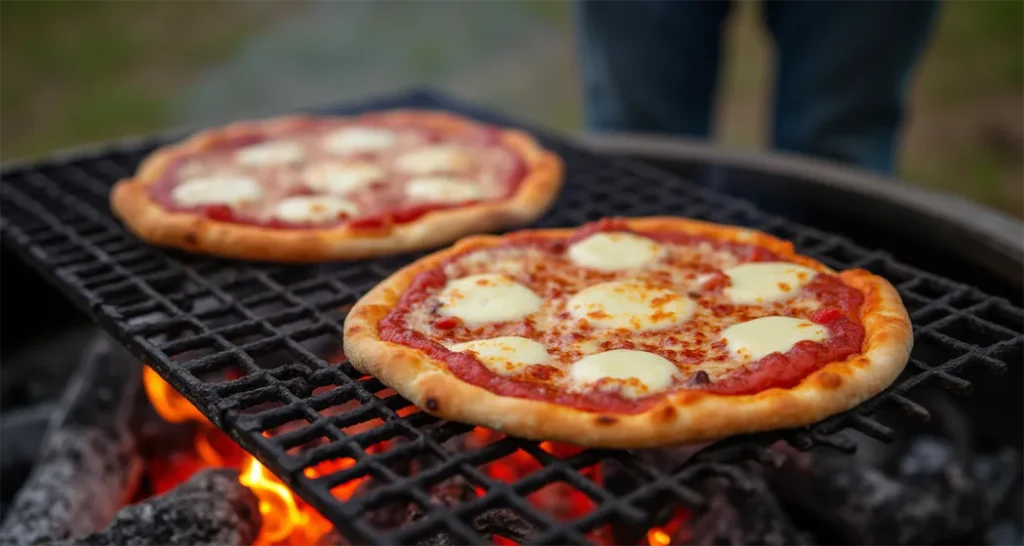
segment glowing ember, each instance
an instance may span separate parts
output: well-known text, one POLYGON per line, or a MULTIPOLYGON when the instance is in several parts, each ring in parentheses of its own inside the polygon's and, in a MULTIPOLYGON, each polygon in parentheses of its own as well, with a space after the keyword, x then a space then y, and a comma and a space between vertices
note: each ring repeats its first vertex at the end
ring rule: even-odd
MULTIPOLYGON (((206 467, 231 467, 241 471, 239 481, 257 496, 263 523, 256 546, 286 546, 315 543, 333 527, 315 510, 293 494, 287 486, 212 424, 191 404, 151 369, 147 367, 143 370, 145 388, 153 407, 162 418, 171 423, 197 422, 192 455, 171 454, 148 465, 152 494, 160 494, 187 480, 194 472, 206 467)), ((561 520, 581 518, 595 507, 594 501, 567 483, 555 482, 533 492, 527 497, 533 505, 561 520)), ((541 469, 541 464, 525 451, 519 450, 482 467, 490 477, 509 484, 541 469)), ((351 457, 323 461, 303 470, 305 478, 316 479, 353 467, 357 463, 351 457)), ((669 546, 673 532, 685 521, 685 513, 677 513, 667 525, 647 531, 648 546, 669 546)), ((477 426, 466 438, 463 450, 472 451, 504 438, 503 434, 477 426)), ((542 441, 539 448, 556 457, 568 458, 582 452, 581 446, 542 441)), ((331 494, 341 500, 348 500, 368 478, 364 475, 332 487, 331 494)), ((598 544, 612 544, 610 530, 604 526, 587 535, 598 544)), ((383 423, 378 419, 346 428, 344 432, 353 436, 383 423)), ((600 485, 603 481, 599 466, 580 469, 580 474, 600 485)), ((391 442, 381 442, 365 449, 369 454, 387 450, 391 442)), ((517 543, 495 535, 491 541, 500 545, 513 545, 517 543)), ((416 412, 415 408, 402 408, 400 415, 416 412)), ((479 486, 474 488, 479 497, 487 492, 479 486)))

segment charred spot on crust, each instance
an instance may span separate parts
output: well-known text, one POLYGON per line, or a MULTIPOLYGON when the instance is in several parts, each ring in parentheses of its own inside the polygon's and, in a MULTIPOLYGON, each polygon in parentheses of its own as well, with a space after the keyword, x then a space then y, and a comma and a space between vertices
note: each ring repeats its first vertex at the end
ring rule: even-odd
POLYGON ((842 385, 843 381, 839 375, 829 372, 823 372, 818 377, 818 383, 823 387, 831 389, 835 389, 842 385))
POLYGON ((428 411, 437 411, 439 408, 439 403, 436 398, 431 397, 427 397, 424 403, 425 407, 428 411))
POLYGON ((603 426, 610 425, 617 423, 617 418, 613 416, 605 415, 598 415, 595 419, 595 424, 603 426))
POLYGON ((699 370, 691 376, 687 383, 692 386, 699 386, 706 385, 712 383, 707 373, 703 370, 699 370))
POLYGON ((673 405, 668 404, 661 409, 658 414, 662 421, 670 421, 674 419, 676 415, 677 411, 673 405))
POLYGON ((196 245, 198 241, 196 235, 191 232, 185 234, 183 238, 185 244, 190 245, 196 245))

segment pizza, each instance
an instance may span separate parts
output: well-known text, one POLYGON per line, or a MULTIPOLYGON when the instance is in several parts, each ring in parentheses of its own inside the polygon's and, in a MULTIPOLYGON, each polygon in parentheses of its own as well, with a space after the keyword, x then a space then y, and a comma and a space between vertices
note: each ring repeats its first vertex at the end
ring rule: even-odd
POLYGON ((442 112, 397 110, 348 117, 297 116, 239 123, 207 131, 156 151, 143 162, 134 177, 117 183, 111 197, 112 208, 132 232, 152 244, 234 258, 264 261, 307 262, 368 257, 411 251, 449 243, 465 235, 527 224, 542 215, 554 200, 562 183, 563 166, 559 158, 522 131, 490 126, 442 112))
POLYGON ((709 440, 740 433, 806 425, 855 406, 890 385, 906 365, 912 344, 911 323, 896 290, 885 280, 864 270, 835 271, 794 251, 793 244, 753 230, 669 217, 606 219, 572 229, 526 230, 499 236, 475 236, 420 259, 389 277, 359 300, 344 322, 345 353, 354 367, 381 380, 428 413, 524 437, 602 447, 650 447, 709 440))

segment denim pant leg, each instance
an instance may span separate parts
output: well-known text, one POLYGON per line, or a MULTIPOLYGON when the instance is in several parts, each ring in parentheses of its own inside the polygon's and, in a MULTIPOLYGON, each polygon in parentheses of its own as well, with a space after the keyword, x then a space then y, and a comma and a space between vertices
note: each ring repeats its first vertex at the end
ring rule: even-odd
POLYGON ((718 74, 722 28, 730 8, 730 1, 603 1, 583 0, 577 4, 578 35, 585 100, 585 121, 587 129, 668 133, 699 137, 707 137, 714 108, 713 96, 718 74))
POLYGON ((777 47, 777 83, 774 110, 773 146, 780 149, 837 160, 884 173, 893 172, 900 125, 904 116, 909 79, 934 26, 939 5, 937 1, 792 1, 766 0, 764 7, 766 22, 777 47))

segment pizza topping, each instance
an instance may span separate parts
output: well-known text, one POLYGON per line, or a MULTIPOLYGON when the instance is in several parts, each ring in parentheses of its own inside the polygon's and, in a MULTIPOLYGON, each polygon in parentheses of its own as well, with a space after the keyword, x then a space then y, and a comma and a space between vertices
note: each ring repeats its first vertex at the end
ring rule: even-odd
POLYGON ((178 205, 186 207, 196 207, 210 205, 225 205, 231 207, 242 206, 259 200, 263 194, 262 187, 253 179, 249 177, 236 175, 221 175, 219 176, 209 176, 191 179, 175 187, 171 192, 171 197, 178 205))
POLYGON ((616 271, 640 268, 660 258, 664 253, 664 248, 653 240, 630 233, 616 232, 618 233, 596 233, 570 246, 568 250, 568 255, 576 264, 586 267, 603 271, 616 271))
POLYGON ((747 304, 773 302, 793 297, 802 287, 810 282, 817 276, 818 272, 807 267, 785 262, 755 262, 742 264, 722 271, 730 279, 730 285, 724 289, 725 294, 735 303, 747 304))
POLYGON ((398 170, 409 173, 422 175, 430 174, 458 172, 467 169, 470 165, 470 158, 466 151, 458 147, 449 145, 438 145, 424 148, 408 152, 398 157, 395 163, 398 170))
POLYGON ((406 194, 411 198, 425 202, 442 203, 460 203, 479 199, 484 196, 482 189, 476 184, 471 181, 444 177, 422 177, 411 180, 407 185, 406 194))
POLYGON ((296 196, 284 199, 276 206, 275 217, 284 222, 300 224, 306 223, 313 224, 320 224, 336 222, 343 217, 356 214, 357 210, 356 206, 350 202, 331 196, 296 196))
POLYGON ((302 160, 304 156, 303 149, 298 143, 289 141, 270 141, 242 148, 235 152, 235 157, 239 164, 246 166, 270 166, 288 164, 302 160))
POLYGON ((672 291, 632 281, 614 281, 591 286, 577 293, 569 300, 568 308, 573 317, 602 328, 623 328, 636 331, 662 329, 683 323, 692 316, 696 308, 695 303, 687 297, 672 291))
POLYGON ((642 351, 623 349, 617 349, 587 356, 575 362, 570 369, 569 378, 576 389, 590 387, 603 384, 617 387, 619 393, 629 398, 636 398, 665 390, 672 385, 679 371, 672 362, 655 354, 642 351))
POLYGON ((490 370, 500 375, 508 375, 517 373, 530 366, 545 364, 550 360, 550 356, 545 346, 538 342, 527 338, 515 336, 504 336, 495 338, 478 340, 452 345, 449 350, 455 352, 472 354, 490 370))
POLYGON ((802 341, 822 342, 828 338, 828 330, 824 327, 808 320, 779 316, 771 316, 748 321, 725 328, 721 335, 726 341, 728 349, 733 356, 743 361, 756 361, 775 353, 785 353, 802 341))
POLYGON ((323 140, 323 145, 329 152, 340 155, 349 155, 378 152, 396 146, 398 138, 394 131, 388 129, 375 127, 346 127, 329 133, 323 140))
POLYGON ((443 316, 452 316, 457 317, 467 324, 474 325, 492 322, 501 322, 520 319, 539 310, 543 302, 534 292, 504 275, 496 274, 483 274, 466 277, 448 282, 437 298, 440 304, 437 312, 443 316))
POLYGON ((386 171, 380 167, 369 163, 345 163, 327 162, 310 165, 305 171, 305 182, 309 188, 331 194, 344 195, 363 189, 380 180, 386 176, 386 171))

